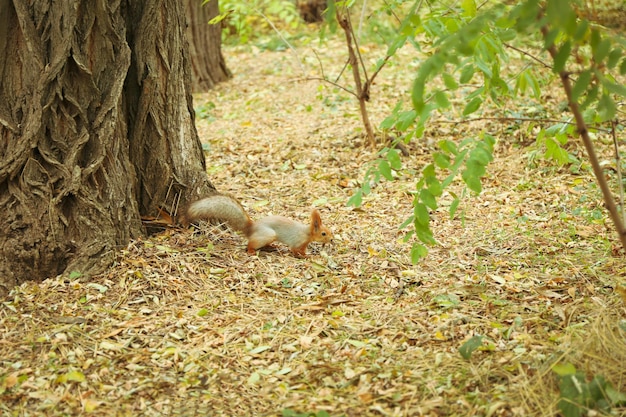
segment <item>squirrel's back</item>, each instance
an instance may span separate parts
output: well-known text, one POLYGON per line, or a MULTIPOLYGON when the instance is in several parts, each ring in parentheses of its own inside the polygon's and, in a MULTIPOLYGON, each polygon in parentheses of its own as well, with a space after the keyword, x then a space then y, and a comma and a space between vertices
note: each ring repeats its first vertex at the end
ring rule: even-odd
POLYGON ((196 201, 189 206, 187 210, 187 219, 191 221, 200 220, 208 220, 215 219, 224 221, 235 230, 240 231, 244 231, 250 226, 251 221, 243 208, 238 201, 228 196, 222 195, 214 195, 209 197, 196 201))

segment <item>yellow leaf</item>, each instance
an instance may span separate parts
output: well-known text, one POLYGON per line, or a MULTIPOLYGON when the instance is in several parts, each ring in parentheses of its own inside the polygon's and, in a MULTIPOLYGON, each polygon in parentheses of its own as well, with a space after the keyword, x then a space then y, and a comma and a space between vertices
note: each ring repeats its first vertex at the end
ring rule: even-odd
POLYGON ((442 331, 437 331, 435 334, 434 338, 437 340, 443 341, 447 340, 445 336, 440 332, 442 331))
POLYGON ((86 380, 85 376, 82 372, 78 371, 71 371, 66 374, 66 377, 67 381, 82 382, 86 380))
POLYGON ((18 380, 18 373, 16 372, 7 376, 4 381, 3 385, 7 388, 11 388, 17 384, 18 380))
POLYGON ((574 299, 576 298, 576 288, 574 287, 570 287, 567 291, 571 298, 574 299))
POLYGON ((373 397, 371 393, 369 392, 360 392, 362 393, 358 393, 358 397, 362 403, 368 403, 372 401, 373 397))
POLYGON ((102 402, 90 399, 87 399, 83 401, 83 403, 84 411, 88 413, 95 411, 95 410, 101 403, 102 402))

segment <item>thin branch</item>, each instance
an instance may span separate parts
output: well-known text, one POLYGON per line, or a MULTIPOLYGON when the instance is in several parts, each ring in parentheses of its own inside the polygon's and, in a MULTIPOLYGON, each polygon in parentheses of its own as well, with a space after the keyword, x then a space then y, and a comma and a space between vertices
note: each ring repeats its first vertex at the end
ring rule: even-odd
POLYGON ((523 50, 507 43, 503 43, 505 46, 518 52, 522 54, 539 63, 547 68, 551 69, 553 67, 530 53, 523 50))
POLYGON ((626 212, 624 209, 624 185, 622 179, 621 165, 621 161, 618 143, 616 132, 617 124, 616 120, 611 120, 612 130, 612 137, 614 146, 616 166, 616 170, 618 179, 618 184, 620 195, 620 206, 622 214, 622 222, 626 225, 626 212))
POLYGON ((258 9, 253 9, 266 20, 282 40, 290 49, 296 58, 301 70, 304 75, 306 75, 305 69, 295 48, 291 45, 268 17, 258 9))
MULTIPOLYGON (((549 123, 557 123, 571 125, 576 125, 576 123, 563 120, 555 119, 540 119, 528 117, 477 117, 475 118, 470 118, 459 120, 432 120, 431 118, 431 123, 450 124, 459 124, 472 122, 477 121, 513 121, 526 122, 549 123)), ((603 128, 595 126, 591 126, 590 129, 606 133, 610 133, 612 131, 609 129, 603 128)))
POLYGON ((317 59, 318 63, 320 67, 320 69, 322 76, 323 79, 327 79, 326 78, 324 71, 323 64, 316 50, 314 49, 313 48, 313 53, 314 53, 317 59))
POLYGON ((383 3, 390 8, 389 9, 389 10, 391 14, 398 22, 398 23, 402 23, 401 19, 399 18, 395 12, 395 10, 391 7, 389 7, 389 4, 387 0, 384 0, 383 3))
POLYGON ((359 39, 361 36, 363 23, 366 10, 367 0, 364 0, 363 3, 361 11, 361 15, 359 20, 358 35, 359 39))
POLYGON ((391 57, 392 56, 387 54, 384 59, 379 68, 373 73, 371 78, 365 81, 369 85, 373 84, 374 81, 376 77, 387 63, 391 57))
MULTIPOLYGON (((376 141, 367 110, 366 101, 369 101, 369 86, 366 82, 364 87, 359 70, 360 67, 357 56, 360 58, 360 54, 358 50, 358 44, 354 38, 354 33, 350 19, 349 12, 342 16, 340 11, 336 9, 336 17, 339 24, 343 29, 345 36, 349 59, 348 61, 352 68, 354 82, 362 120, 365 129, 368 143, 373 145, 376 141), (357 52, 354 51, 356 45, 357 52)), ((361 65, 365 73, 365 68, 361 59, 361 65)), ((365 74, 366 81, 368 76, 365 74)))
MULTIPOLYGON (((369 90, 369 86, 372 85, 375 79, 378 74, 383 68, 391 57, 393 55, 386 54, 382 64, 380 66, 373 74, 371 78, 367 79, 366 80, 366 85, 368 90, 369 90)), ((424 0, 420 0, 419 3, 416 3, 413 10, 409 14, 414 14, 418 12, 421 7, 424 0)))
POLYGON ((326 78, 318 77, 307 77, 303 79, 305 80, 303 81, 323 81, 336 87, 342 90, 343 90, 358 99, 359 98, 358 94, 353 91, 352 91, 338 83, 332 81, 326 78))
MULTIPOLYGON (((623 248, 626 249, 626 231, 623 223, 621 219, 611 191, 604 175, 604 171, 600 165, 595 149, 578 103, 572 96, 572 87, 568 72, 562 70, 559 74, 565 92, 567 97, 570 109, 576 121, 576 125, 580 136, 586 149, 590 163, 599 186, 602 192, 604 201, 623 248)), ((554 61, 558 53, 556 46, 553 44, 547 50, 554 61)), ((544 39, 548 36, 549 30, 547 26, 542 26, 541 31, 544 39)))
MULTIPOLYGON (((358 57, 360 65, 361 65, 365 80, 369 79, 364 61, 360 52, 359 44, 354 32, 349 11, 346 11, 347 20, 349 25, 348 26, 351 33, 352 41, 355 46, 356 54, 358 57)), ((369 89, 366 82, 367 94, 369 97, 369 89)))
POLYGON ((344 64, 344 65, 336 78, 336 81, 334 82, 338 82, 339 80, 350 63, 350 59, 348 59, 344 64))

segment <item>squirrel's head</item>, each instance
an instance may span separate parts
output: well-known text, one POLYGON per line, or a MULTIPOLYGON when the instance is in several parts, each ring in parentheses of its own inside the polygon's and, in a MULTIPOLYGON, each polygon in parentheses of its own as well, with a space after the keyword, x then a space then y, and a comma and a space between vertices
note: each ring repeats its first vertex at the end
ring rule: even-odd
POLYGON ((319 211, 314 209, 311 214, 311 227, 312 231, 311 235, 312 241, 323 243, 328 243, 332 241, 333 236, 331 231, 326 227, 322 224, 322 222, 319 211))

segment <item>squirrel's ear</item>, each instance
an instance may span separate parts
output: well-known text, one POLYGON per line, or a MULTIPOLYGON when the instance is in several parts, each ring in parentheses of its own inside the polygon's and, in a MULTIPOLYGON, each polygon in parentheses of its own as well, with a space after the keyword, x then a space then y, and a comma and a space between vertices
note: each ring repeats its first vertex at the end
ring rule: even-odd
POLYGON ((313 225, 315 228, 319 228, 322 224, 322 222, 319 211, 317 209, 313 209, 311 213, 311 221, 313 225))

